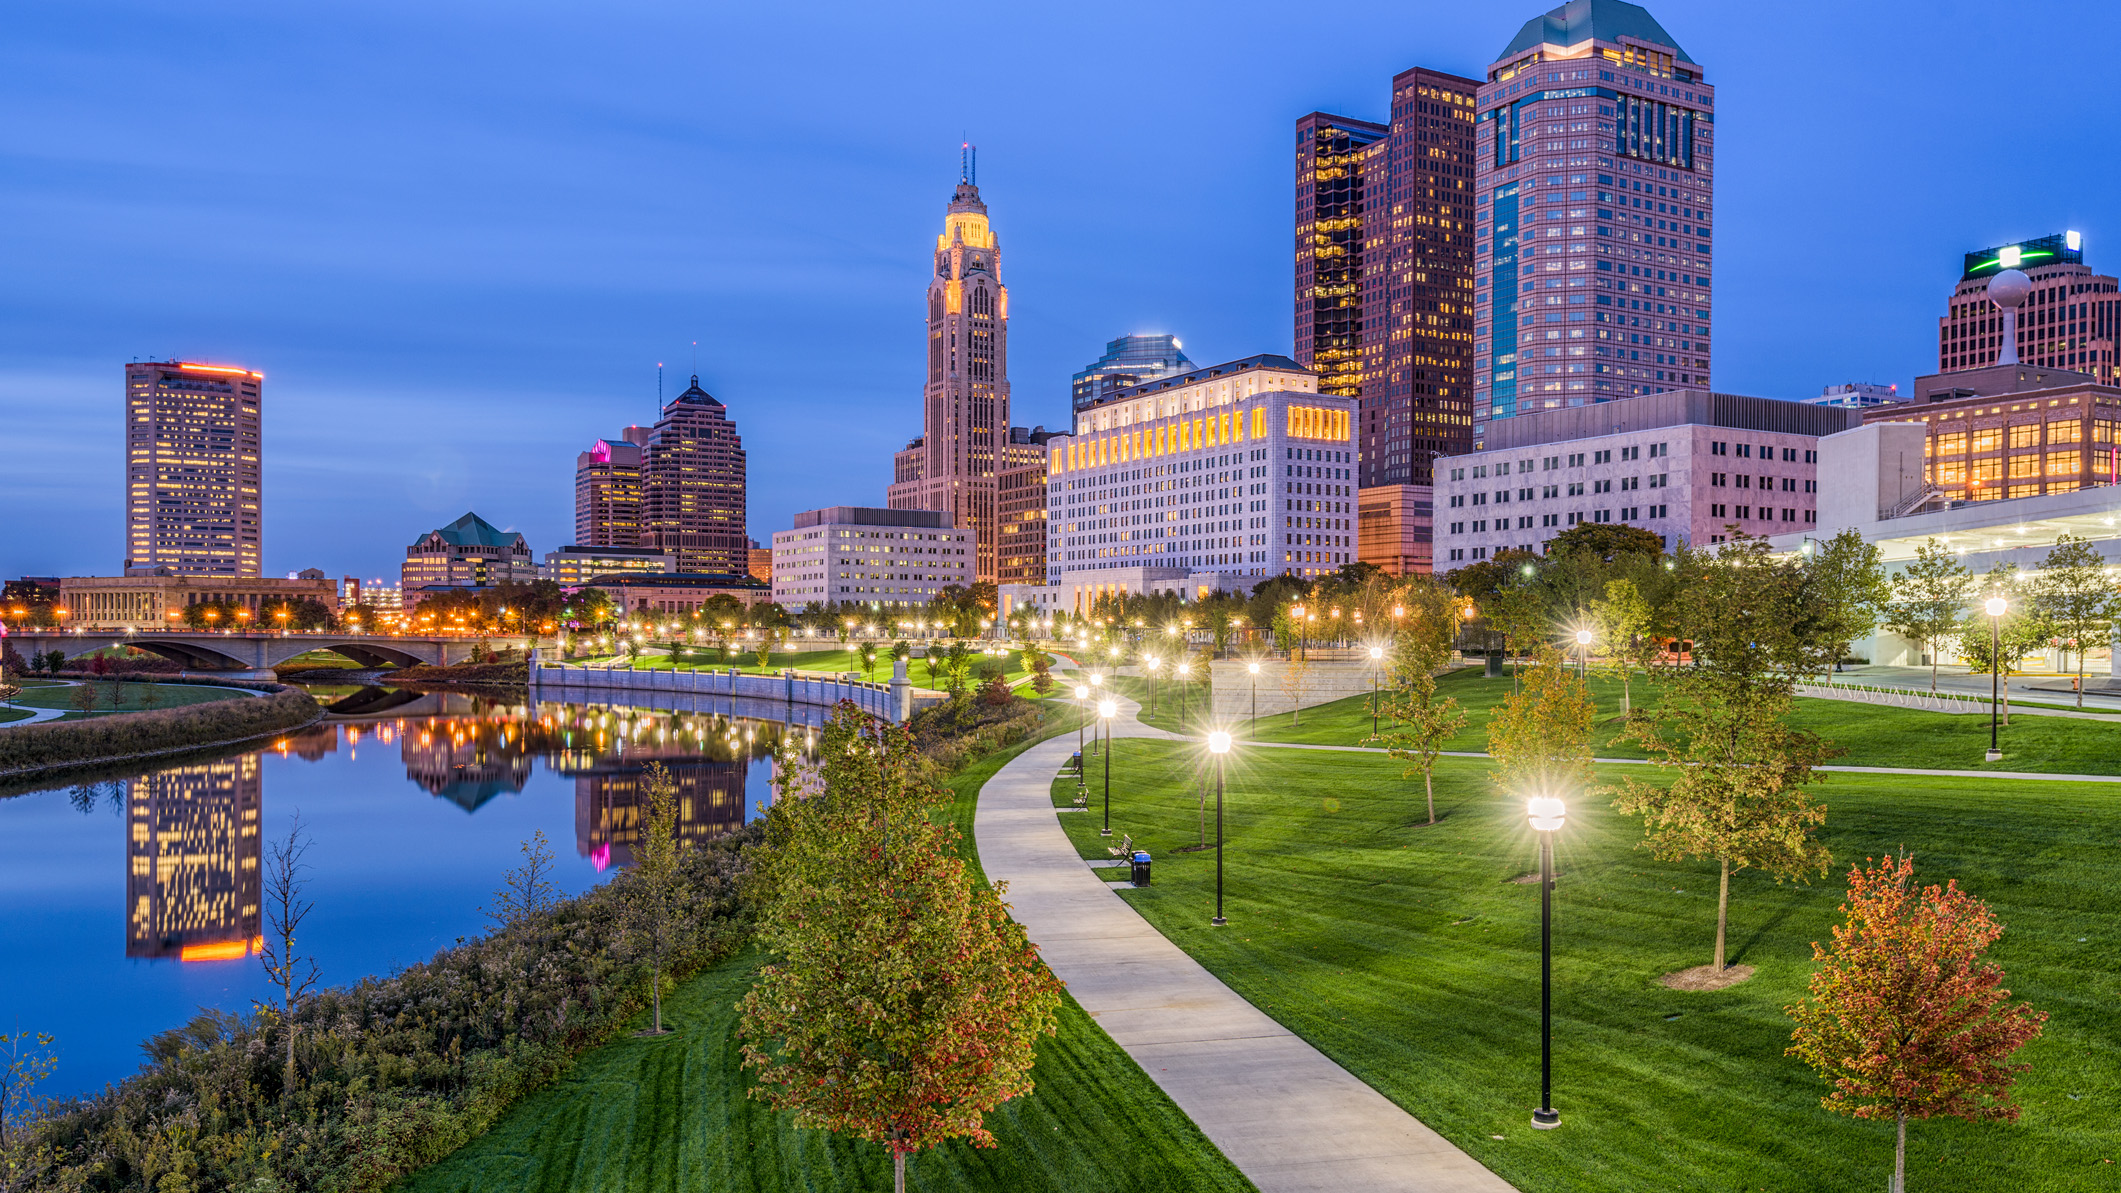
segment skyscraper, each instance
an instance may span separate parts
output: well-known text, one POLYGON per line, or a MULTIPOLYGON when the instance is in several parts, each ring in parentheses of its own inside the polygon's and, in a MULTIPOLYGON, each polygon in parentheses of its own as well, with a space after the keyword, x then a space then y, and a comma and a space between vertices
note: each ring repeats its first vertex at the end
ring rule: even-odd
POLYGON ((260 917, 261 795, 260 754, 249 753, 213 762, 170 769, 130 780, 127 787, 127 957, 221 960, 245 958, 258 946, 260 917))
POLYGON ((1082 411, 1112 388, 1125 388, 1157 378, 1191 370, 1195 365, 1185 355, 1177 338, 1172 335, 1125 335, 1107 343, 1105 353, 1071 378, 1073 410, 1082 411))
POLYGON ((1938 373, 1949 373, 1989 367, 1998 362, 2002 346, 2002 312, 1987 299, 1988 282, 2002 270, 2019 269, 2033 285, 2017 314, 2018 359, 2026 365, 2074 370, 2110 384, 2116 379, 2116 325, 2121 319, 2121 298, 2117 298, 2117 278, 2099 275, 2083 262, 2081 234, 2066 232, 1965 254, 1962 274, 1951 296, 1947 315, 1939 319, 1938 373))
POLYGON ((616 442, 599 439, 588 452, 578 453, 575 480, 575 545, 587 547, 636 547, 641 536, 642 510, 643 450, 639 444, 623 440, 616 442))
POLYGON ((260 576, 262 559, 261 436, 262 374, 240 368, 173 362, 136 362, 126 366, 126 570, 165 567, 180 575, 260 576))
POLYGON ((1621 0, 1571 0, 1525 24, 1490 67, 1478 93, 1474 403, 1474 430, 1521 413, 1709 383, 1714 92, 1698 66, 1645 9, 1621 0))
POLYGON ((747 459, 738 433, 723 403, 701 388, 695 374, 688 389, 662 408, 661 416, 649 435, 644 455, 642 485, 642 530, 638 545, 676 556, 680 572, 743 576, 749 568, 749 541, 747 529, 747 459))
POLYGON ((1358 399, 1361 486, 1429 484, 1434 455, 1463 450, 1471 441, 1473 106, 1477 80, 1417 67, 1394 76, 1389 125, 1314 112, 1297 121, 1296 359, 1321 373, 1320 391, 1358 399))
POLYGON ((894 481, 886 495, 889 508, 944 511, 955 526, 975 531, 978 552, 977 579, 995 582, 999 573, 998 478, 1010 418, 1007 364, 1007 292, 999 277, 999 247, 976 183, 974 150, 967 145, 960 178, 936 243, 934 272, 927 293, 927 362, 922 435, 894 458, 894 481))

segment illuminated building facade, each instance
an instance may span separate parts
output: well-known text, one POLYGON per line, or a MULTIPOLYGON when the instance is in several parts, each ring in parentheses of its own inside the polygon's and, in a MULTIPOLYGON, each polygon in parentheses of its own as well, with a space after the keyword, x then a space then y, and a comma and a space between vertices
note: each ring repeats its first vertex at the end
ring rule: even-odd
POLYGON ((575 478, 575 544, 586 547, 637 547, 642 533, 643 445, 625 439, 617 442, 599 439, 588 452, 578 453, 575 478))
POLYGON ((999 574, 999 476, 1009 429, 1010 391, 1007 368, 1008 293, 1000 280, 998 242, 976 183, 974 152, 968 145, 959 183, 947 209, 944 229, 936 239, 933 276, 927 290, 927 353, 922 435, 896 456, 886 503, 891 509, 943 511, 953 527, 969 532, 977 547, 975 579, 993 581, 999 574))
POLYGON ((1321 113, 1305 115, 1297 124, 1296 255, 1296 358, 1319 373, 1319 391, 1357 399, 1360 486, 1429 484, 1434 455, 1463 450, 1471 443, 1473 135, 1476 80, 1416 67, 1394 77, 1389 125, 1321 113))
POLYGON ((1915 423, 1922 427, 1923 489, 1909 491, 1907 509, 1881 509, 1879 520, 1960 502, 2045 496, 2121 483, 2121 386, 2098 380, 2087 372, 2025 364, 1959 370, 1917 378, 1911 402, 1862 412, 1865 423, 1915 423))
POLYGON ((1127 335, 1108 342, 1102 356, 1071 377, 1072 407, 1079 412, 1112 389, 1129 387, 1172 374, 1185 372, 1197 367, 1185 354, 1177 337, 1165 334, 1127 335))
POLYGON ((1954 289, 1946 315, 1938 323, 1938 372, 1946 374, 1996 365, 2002 350, 2002 311, 1986 298, 1989 280, 2004 270, 2017 269, 2029 278, 2033 288, 2017 311, 2018 360, 2033 367, 2069 369, 2108 383, 2116 382, 2116 325, 2121 309, 2116 277, 2097 274, 2083 262, 2082 236, 2075 232, 2066 232, 1966 254, 1961 278, 1954 289))
POLYGON ((188 961, 244 958, 258 946, 260 932, 261 788, 259 755, 253 753, 199 765, 176 768, 129 780, 127 798, 127 957, 176 958, 188 961))
POLYGON ((1536 411, 1708 384, 1711 370, 1711 254, 1714 94, 1700 67, 1644 8, 1617 0, 1571 0, 1527 23, 1492 64, 1478 93, 1476 129, 1474 429, 1477 440, 1493 422, 1536 411))
POLYGON ((748 570, 747 499, 747 458, 735 425, 723 403, 702 389, 695 374, 688 389, 663 407, 660 417, 648 437, 643 468, 642 532, 637 544, 676 556, 680 572, 743 575, 748 570))
POLYGON ((60 580, 60 606, 68 610, 65 626, 87 629, 132 629, 181 627, 184 609, 199 603, 235 605, 239 624, 220 628, 275 627, 274 608, 296 601, 313 600, 335 610, 340 606, 336 585, 319 569, 306 569, 293 578, 267 577, 222 577, 172 574, 172 568, 133 569, 134 574, 118 577, 67 577, 60 580))
POLYGON ((976 581, 977 544, 971 531, 954 525, 945 512, 841 506, 797 513, 792 529, 773 533, 773 601, 789 609, 856 602, 882 608, 924 607, 937 593, 950 586, 969 587, 976 581))
POLYGON ((253 577, 262 574, 261 420, 262 374, 239 368, 179 362, 137 362, 126 365, 126 569, 167 567, 178 574, 253 577))
POLYGON ((472 511, 451 524, 428 532, 409 546, 401 571, 402 590, 407 604, 417 603, 421 591, 430 588, 480 588, 515 582, 527 583, 538 579, 538 566, 522 534, 499 530, 472 511))
POLYGON ((676 557, 653 548, 621 546, 594 547, 574 544, 546 554, 542 569, 542 578, 554 581, 571 590, 599 576, 634 573, 651 575, 676 572, 676 557))
POLYGON ((1355 401, 1316 392, 1317 376, 1287 357, 1265 353, 1123 390, 1077 414, 1075 433, 1048 442, 1048 587, 1061 589, 1058 599, 1023 603, 1082 612, 1106 593, 1174 591, 1193 599, 1210 591, 1242 591, 1273 575, 1320 576, 1356 559, 1355 401))
POLYGON ((1004 447, 1003 468, 998 477, 998 497, 1000 546, 999 573, 1001 584, 1040 584, 1044 579, 1047 553, 1046 530, 1047 445, 1057 434, 1040 426, 1029 429, 1012 427, 1004 447))

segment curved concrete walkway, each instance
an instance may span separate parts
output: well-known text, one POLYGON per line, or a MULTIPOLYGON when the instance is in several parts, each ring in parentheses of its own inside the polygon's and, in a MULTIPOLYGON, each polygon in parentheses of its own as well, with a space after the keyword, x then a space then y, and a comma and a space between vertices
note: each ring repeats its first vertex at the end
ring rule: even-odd
MULTIPOLYGON (((1050 795, 1053 779, 1075 750, 1072 734, 1042 742, 1013 760, 981 789, 974 834, 987 877, 1008 882, 1012 913, 1078 1002, 1263 1193, 1318 1193, 1352 1190, 1422 1193, 1506 1193, 1513 1187, 1233 992, 1128 907, 1084 861, 1061 828, 1050 795)), ((1134 719, 1139 706, 1123 699, 1113 736, 1173 737, 1134 719)))

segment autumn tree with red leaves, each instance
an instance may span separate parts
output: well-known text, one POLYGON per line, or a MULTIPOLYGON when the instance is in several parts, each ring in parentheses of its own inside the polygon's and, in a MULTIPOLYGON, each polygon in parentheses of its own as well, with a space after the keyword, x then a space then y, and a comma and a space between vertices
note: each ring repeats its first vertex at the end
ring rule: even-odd
POLYGON ((906 1156, 959 1136, 993 1147, 982 1117, 1004 1101, 1031 1092, 1036 1037, 1053 1033, 1060 988, 1002 902, 1002 885, 977 882, 960 856, 957 830, 932 814, 950 795, 925 779, 911 736, 901 727, 878 722, 843 703, 826 729, 814 764, 789 757, 745 893, 760 908, 759 939, 773 959, 740 1004, 744 1064, 759 1075, 753 1096, 795 1114, 797 1125, 822 1128, 883 1144, 892 1154, 896 1188, 903 1193, 906 1156))
POLYGON ((1844 923, 1834 928, 1832 949, 1813 944, 1817 969, 1810 980, 1810 997, 1786 1009, 1797 1024, 1787 1054, 1802 1058, 1834 1086, 1821 1104, 1830 1111, 1860 1118, 1895 1118, 1897 1128, 1893 1193, 1904 1191, 1907 1119, 1948 1115, 1974 1120, 2017 1120, 2020 1110, 2009 1098, 2015 1076, 2030 1066, 2008 1063, 2017 1050, 2040 1033, 2047 1016, 2022 1003, 2009 1006, 2003 971, 1983 955, 2005 930, 1984 904, 1950 883, 1916 890, 1912 877, 1912 856, 1887 856, 1870 869, 1851 867, 1844 923))

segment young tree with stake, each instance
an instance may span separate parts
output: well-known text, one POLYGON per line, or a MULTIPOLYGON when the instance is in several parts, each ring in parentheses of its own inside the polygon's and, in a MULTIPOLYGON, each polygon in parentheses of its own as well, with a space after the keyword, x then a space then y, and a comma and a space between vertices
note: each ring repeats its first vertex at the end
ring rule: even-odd
POLYGON ((280 992, 280 1007, 259 1006, 261 1010, 279 1021, 286 1038, 284 1088, 291 1092, 297 1085, 296 1049, 296 1012, 321 974, 313 956, 298 951, 297 940, 300 927, 314 907, 304 896, 304 858, 311 842, 302 835, 299 814, 291 818, 287 836, 268 845, 262 895, 267 928, 258 955, 268 978, 280 992))
POLYGON ((1931 661, 1933 692, 1937 690, 1938 659, 1941 644, 1956 632, 1972 594, 1975 579, 1952 550, 1931 539, 1917 547, 1916 556, 1893 581, 1891 596, 1884 606, 1884 624, 1887 629, 1923 646, 1931 661))
POLYGON ((2003 971, 1984 955, 2005 929, 1981 901, 1959 890, 1954 881, 1917 890, 1912 877, 1912 856, 1887 856, 1874 865, 1851 867, 1844 923, 1833 928, 1833 947, 1813 946, 1816 964, 1807 998, 1785 1009, 1797 1024, 1787 1054, 1801 1058, 1834 1087, 1820 1102, 1829 1111, 1866 1119, 1892 1119, 1897 1127, 1892 1193, 1905 1193, 1906 1121, 1946 1115, 1973 1120, 2016 1121, 2020 1110, 2009 1098, 2013 1081, 2030 1066, 2009 1063, 2019 1048, 2040 1034, 2047 1016, 2023 1003, 2010 1006, 2003 971))
POLYGON ((1623 716, 1632 714, 1631 673, 1637 665, 1647 671, 1658 653, 1656 640, 1651 633, 1653 610, 1633 580, 1623 578, 1608 581, 1605 587, 1605 598, 1591 602, 1592 617, 1597 627, 1597 636, 1607 644, 1616 670, 1623 683, 1623 716))
POLYGON ((2121 593, 2108 575, 2104 559, 2087 539, 2061 534, 2034 576, 2034 597, 2047 624, 2076 656, 2076 705, 2082 708, 2085 661, 2092 640, 2106 641, 2117 616, 2121 616, 2121 593))
POLYGON ((1403 611, 1393 645, 1392 665, 1397 686, 1384 705, 1394 728, 1378 736, 1391 756, 1411 764, 1402 771, 1402 779, 1411 779, 1418 772, 1423 779, 1429 824, 1436 823, 1432 771, 1446 741, 1465 727, 1468 717, 1453 696, 1438 700, 1439 685, 1436 673, 1449 663, 1457 628, 1457 603, 1452 593, 1434 581, 1415 581, 1400 592, 1398 604, 1403 611))
POLYGON ((664 968, 672 941, 678 878, 677 785, 666 766, 654 761, 645 768, 641 789, 644 799, 632 871, 627 875, 629 928, 637 937, 651 964, 653 1019, 651 1034, 664 1034, 660 1013, 664 968))

